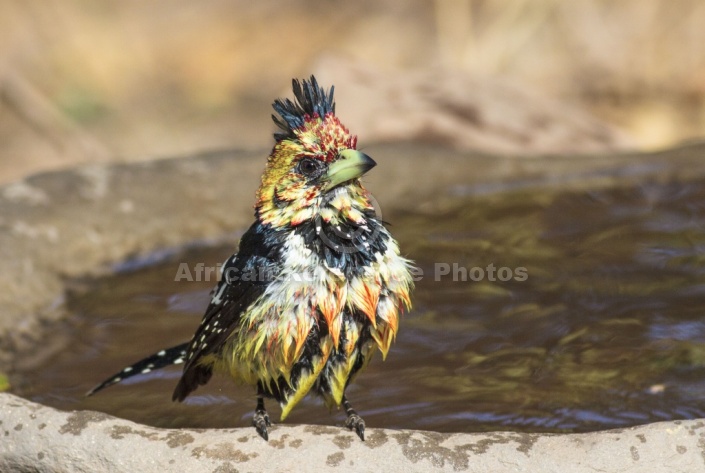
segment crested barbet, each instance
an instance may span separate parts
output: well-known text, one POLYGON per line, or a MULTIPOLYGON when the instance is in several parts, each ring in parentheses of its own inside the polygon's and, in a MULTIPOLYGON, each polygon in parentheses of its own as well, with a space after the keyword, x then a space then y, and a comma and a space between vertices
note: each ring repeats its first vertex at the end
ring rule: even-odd
POLYGON ((252 423, 266 441, 270 424, 263 398, 274 398, 280 405, 282 422, 301 399, 311 392, 321 396, 329 408, 343 406, 347 416, 346 425, 364 439, 365 423, 346 399, 345 390, 361 368, 365 367, 378 349, 385 358, 397 333, 400 314, 410 308, 410 292, 413 288, 412 262, 400 255, 399 247, 377 215, 371 197, 359 179, 377 163, 356 148, 357 138, 336 118, 332 87, 326 92, 311 75, 310 80, 292 81, 295 100, 279 99, 274 102, 274 122, 281 129, 274 134, 275 142, 256 194, 255 221, 240 239, 239 250, 223 265, 223 276, 216 286, 202 320, 190 342, 161 351, 126 368, 93 389, 88 395, 133 376, 174 364, 184 363, 183 373, 173 393, 173 400, 183 401, 193 390, 209 381, 214 371, 228 373, 235 381, 256 387, 258 401, 252 423))

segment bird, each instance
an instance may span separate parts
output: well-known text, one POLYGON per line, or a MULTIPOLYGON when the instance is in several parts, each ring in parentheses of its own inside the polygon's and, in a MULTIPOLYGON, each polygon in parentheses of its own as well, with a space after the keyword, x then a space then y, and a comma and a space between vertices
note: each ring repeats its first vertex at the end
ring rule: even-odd
POLYGON ((329 409, 344 407, 346 415, 345 425, 364 441, 365 422, 346 398, 345 390, 378 350, 385 360, 398 331, 401 315, 411 309, 410 296, 414 287, 413 262, 401 253, 399 246, 375 210, 374 199, 360 180, 377 162, 357 148, 357 136, 350 133, 335 114, 334 85, 325 91, 312 74, 309 79, 292 79, 294 100, 287 98, 274 100, 275 143, 267 160, 256 196, 254 222, 242 236, 237 251, 226 260, 201 322, 190 341, 156 353, 121 370, 88 392, 88 396, 130 377, 183 362, 183 371, 171 398, 179 403, 218 372, 256 389, 257 402, 252 421, 257 433, 266 441, 271 422, 265 406, 265 397, 280 403, 282 423, 296 405, 308 394, 319 395, 329 409))

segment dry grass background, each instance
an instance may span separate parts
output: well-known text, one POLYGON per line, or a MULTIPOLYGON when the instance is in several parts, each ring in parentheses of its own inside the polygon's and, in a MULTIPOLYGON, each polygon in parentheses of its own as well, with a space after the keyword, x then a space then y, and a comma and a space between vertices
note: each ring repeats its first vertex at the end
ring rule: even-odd
POLYGON ((406 0, 314 1, 168 0, 0 0, 0 181, 9 181, 35 171, 94 161, 142 159, 226 147, 268 147, 272 128, 267 108, 273 97, 284 93, 291 77, 307 76, 320 56, 332 55, 366 63, 383 71, 441 70, 508 79, 553 98, 579 106, 630 134, 641 148, 661 147, 705 135, 705 2, 699 0, 406 0))

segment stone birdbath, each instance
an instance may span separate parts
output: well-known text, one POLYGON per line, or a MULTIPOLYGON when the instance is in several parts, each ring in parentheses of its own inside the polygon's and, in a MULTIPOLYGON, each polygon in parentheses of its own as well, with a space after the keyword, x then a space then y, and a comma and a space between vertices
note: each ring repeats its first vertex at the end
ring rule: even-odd
MULTIPOLYGON (((621 429, 577 434, 553 434, 502 432, 476 433, 442 433, 369 427, 366 443, 340 427, 284 424, 273 427, 267 444, 249 426, 235 429, 159 429, 90 411, 63 412, 14 395, 11 388, 0 395, 0 471, 179 471, 373 471, 402 472, 469 471, 495 472, 552 471, 688 472, 705 470, 705 420, 666 421, 621 429)), ((68 315, 63 304, 66 280, 107 275, 116 263, 167 248, 179 248, 194 242, 217 242, 250 224, 253 198, 266 154, 262 152, 225 152, 138 164, 89 166, 67 171, 37 175, 0 188, 0 371, 10 379, 55 355, 65 341, 57 340, 56 329, 68 315)), ((496 156, 409 145, 372 146, 364 150, 380 163, 366 183, 384 208, 402 208, 438 199, 460 186, 485 192, 514 187, 607 188, 614 185, 655 180, 685 180, 705 176, 705 145, 698 144, 658 153, 585 156, 496 156)))

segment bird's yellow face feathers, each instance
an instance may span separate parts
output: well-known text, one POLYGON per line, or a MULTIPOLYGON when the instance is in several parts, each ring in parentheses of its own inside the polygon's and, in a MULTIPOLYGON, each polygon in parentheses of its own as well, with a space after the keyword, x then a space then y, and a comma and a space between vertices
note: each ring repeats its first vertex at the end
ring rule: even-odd
MULTIPOLYGON (((327 193, 337 186, 345 185, 348 189, 347 198, 353 200, 340 209, 344 213, 348 209, 349 215, 333 216, 329 218, 347 218, 356 221, 363 217, 355 208, 370 208, 366 192, 357 179, 375 164, 370 158, 355 150, 357 140, 332 112, 323 116, 306 116, 302 126, 292 130, 294 136, 278 141, 270 154, 257 196, 256 208, 261 221, 278 228, 297 225, 320 215, 322 200, 327 193)), ((323 215, 324 220, 330 220, 323 215)))

